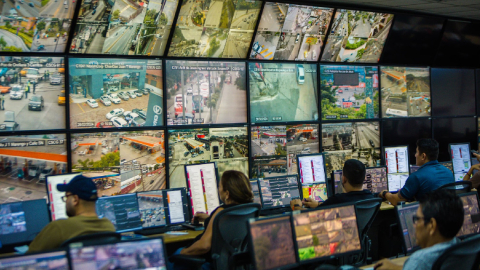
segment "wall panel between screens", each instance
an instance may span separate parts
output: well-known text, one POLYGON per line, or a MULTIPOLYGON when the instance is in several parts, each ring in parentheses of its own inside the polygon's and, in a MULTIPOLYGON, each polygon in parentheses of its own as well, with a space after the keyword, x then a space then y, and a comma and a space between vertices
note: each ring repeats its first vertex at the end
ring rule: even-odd
POLYGON ((461 143, 466 142, 470 143, 472 149, 476 148, 478 143, 477 134, 477 121, 475 117, 469 117, 467 118, 441 118, 432 120, 433 130, 433 136, 435 140, 437 140, 440 146, 439 157, 438 161, 447 161, 451 160, 450 155, 448 149, 448 144, 453 143, 461 143))

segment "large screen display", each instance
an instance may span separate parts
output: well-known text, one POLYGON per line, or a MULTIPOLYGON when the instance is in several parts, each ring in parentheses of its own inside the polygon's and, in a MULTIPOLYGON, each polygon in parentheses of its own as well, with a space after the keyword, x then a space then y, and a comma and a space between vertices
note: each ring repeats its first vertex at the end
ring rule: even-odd
POLYGON ((166 189, 165 169, 164 130, 149 131, 114 132, 86 133, 71 134, 72 168, 73 172, 81 172, 87 177, 93 178, 96 183, 99 193, 106 196, 144 191, 166 189))
POLYGON ((147 0, 135 1, 112 0, 106 1, 100 1, 82 0, 74 33, 70 49, 70 53, 89 54, 141 55, 158 56, 163 56, 168 38, 172 27, 174 18, 179 0, 161 1, 156 2, 147 0))
POLYGON ((379 112, 378 69, 376 66, 330 66, 320 65, 321 93, 321 101, 322 119, 325 120, 358 119, 364 119, 379 118, 379 112))
POLYGON ((311 121, 318 120, 317 73, 317 66, 313 64, 264 63, 249 63, 250 103, 251 123, 272 122, 301 121, 311 121))
POLYGON ((169 147, 169 188, 182 187, 186 187, 184 165, 211 162, 215 162, 218 169, 219 176, 220 178, 225 170, 237 170, 242 172, 248 176, 248 139, 246 127, 236 127, 234 128, 206 128, 169 130, 168 149, 169 147))
POLYGON ((279 176, 297 174, 296 158, 297 154, 302 154, 319 153, 319 143, 318 134, 319 126, 311 124, 305 124, 301 125, 267 126, 251 126, 251 145, 253 161, 251 171, 251 176, 255 178, 259 178, 279 176))
POLYGON ((354 62, 377 63, 380 57, 387 37, 392 23, 393 14, 351 10, 341 9, 337 9, 330 32, 321 60, 325 62, 354 62))
POLYGON ((222 0, 216 1, 204 0, 190 1, 183 1, 180 12, 169 49, 168 56, 193 57, 224 58, 246 58, 262 3, 261 1, 247 0, 222 0))
POLYGON ((253 46, 250 55, 250 59, 271 60, 289 60, 312 61, 318 61, 333 13, 334 8, 328 8, 271 2, 267 2, 264 7, 253 46))
POLYGON ((100 128, 123 127, 140 127, 159 126, 163 125, 163 97, 162 60, 125 59, 105 58, 98 59, 88 58, 69 58, 70 96, 70 128, 100 128))
POLYGON ((243 123, 247 122, 247 104, 246 81, 245 63, 239 62, 218 62, 196 61, 186 61, 168 60, 166 65, 167 111, 167 125, 207 124, 224 123, 243 123))
MULTIPOLYGON (((0 108, 2 111, 0 114, 0 131, 34 130, 57 129, 65 129, 65 123, 65 80, 64 57, 32 57, 0 56, 0 108)), ((1 38, 0 36, 0 48, 1 46, 1 38)))
POLYGON ((429 68, 400 67, 384 66, 381 69, 382 116, 383 118, 392 117, 412 117, 431 116, 431 110, 430 74, 429 68))

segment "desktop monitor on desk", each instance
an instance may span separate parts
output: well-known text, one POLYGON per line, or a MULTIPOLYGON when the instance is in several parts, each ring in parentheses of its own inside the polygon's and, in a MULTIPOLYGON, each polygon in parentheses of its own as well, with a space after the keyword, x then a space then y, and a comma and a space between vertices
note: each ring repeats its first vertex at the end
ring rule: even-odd
POLYGON ((388 192, 396 192, 400 190, 404 185, 409 176, 409 165, 408 150, 408 146, 390 146, 384 148, 386 167, 387 165, 387 172, 388 192))
POLYGON ((62 196, 64 196, 66 192, 61 192, 57 190, 57 184, 67 184, 76 176, 81 174, 79 173, 72 173, 70 174, 64 174, 51 176, 47 176, 46 179, 47 192, 49 204, 49 208, 52 221, 60 219, 67 219, 68 217, 66 213, 66 203, 62 200, 62 196))
MULTIPOLYGON (((454 173, 453 169, 453 165, 452 161, 447 161, 443 162, 440 162, 438 163, 444 166, 448 169, 453 173, 454 173)), ((418 171, 421 166, 415 165, 410 165, 410 174, 414 173, 414 172, 418 171)), ((472 164, 473 166, 473 163, 472 164)))
POLYGON ((188 193, 191 205, 192 216, 197 212, 202 212, 210 215, 220 204, 220 199, 218 193, 218 173, 214 162, 209 163, 189 165, 185 165, 185 175, 187 183, 188 193))
POLYGON ((260 193, 259 184, 257 179, 250 179, 250 183, 252 192, 254 196, 254 203, 258 203, 258 204, 262 205, 261 196, 260 198, 260 193))
POLYGON ((329 194, 327 186, 327 181, 325 163, 325 157, 323 153, 318 153, 320 154, 297 155, 297 162, 298 170, 300 178, 299 180, 302 190, 302 194, 303 198, 311 197, 317 201, 323 202, 327 199, 329 194))
POLYGON ((45 269, 66 270, 70 270, 69 262, 67 256, 67 252, 62 250, 63 251, 53 251, 34 254, 30 254, 18 256, 0 258, 0 269, 5 270, 32 269, 45 269))
POLYGON ((453 164, 453 169, 455 181, 463 181, 464 176, 469 170, 471 166, 471 162, 470 145, 469 143, 459 143, 455 144, 449 144, 449 149, 451 160, 453 164))
POLYGON ((480 233, 480 215, 478 193, 476 192, 471 192, 467 193, 459 194, 461 200, 462 200, 464 211, 464 222, 457 236, 461 238, 466 238, 471 235, 480 233))
POLYGON ((127 194, 114 196, 103 197, 99 198, 96 202, 96 211, 99 218, 106 218, 110 220, 115 227, 117 232, 126 232, 140 230, 142 229, 142 224, 140 214, 139 206, 136 193, 127 194))
POLYGON ((410 253, 419 248, 418 244, 416 242, 415 229, 414 227, 413 216, 416 215, 417 209, 418 211, 419 203, 418 202, 405 205, 400 205, 396 207, 396 212, 399 223, 399 228, 403 239, 403 243, 405 248, 406 253, 410 253))
POLYGON ((297 175, 290 175, 286 176, 281 176, 275 177, 261 178, 257 179, 259 184, 261 201, 262 201, 262 208, 265 209, 282 208, 286 208, 290 209, 290 201, 295 198, 301 199, 301 195, 299 189, 299 185, 297 175))
MULTIPOLYGON (((369 190, 373 193, 379 193, 384 190, 388 190, 388 186, 386 168, 385 166, 381 166, 377 167, 372 167, 366 168, 365 178, 363 186, 363 189, 369 190)), ((342 177, 343 173, 342 170, 332 171, 332 177, 334 186, 333 187, 335 194, 344 193, 341 181, 342 181, 342 177)))

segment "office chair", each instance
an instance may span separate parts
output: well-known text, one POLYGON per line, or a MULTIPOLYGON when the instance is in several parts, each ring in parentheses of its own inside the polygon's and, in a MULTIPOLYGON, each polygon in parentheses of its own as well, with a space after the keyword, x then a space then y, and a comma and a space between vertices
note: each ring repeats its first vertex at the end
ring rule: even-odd
MULTIPOLYGON (((261 208, 260 204, 250 203, 231 207, 220 212, 216 216, 213 222, 213 226, 212 243, 211 247, 212 269, 216 270, 233 269, 242 269, 238 267, 240 266, 251 264, 250 255, 248 251, 248 234, 247 221, 251 218, 258 217, 261 208)), ((188 265, 193 269, 201 269, 202 264, 206 262, 204 258, 196 256, 176 255, 170 257, 170 261, 184 265, 188 265)))
POLYGON ((359 233, 360 240, 362 244, 364 252, 360 256, 355 264, 365 264, 368 257, 368 253, 370 249, 371 242, 367 234, 380 208, 382 202, 382 198, 374 198, 356 202, 355 206, 357 213, 357 218, 359 233))
POLYGON ((77 236, 67 240, 62 243, 60 247, 68 247, 70 244, 75 243, 81 243, 84 245, 91 245, 106 244, 120 241, 121 239, 121 234, 114 232, 101 232, 99 233, 89 234, 77 236))
POLYGON ((432 270, 458 269, 467 270, 478 270, 480 263, 480 235, 477 235, 470 237, 457 244, 452 246, 444 251, 442 255, 435 261, 432 267, 432 270))
POLYGON ((449 183, 442 186, 437 189, 444 189, 454 191, 455 191, 456 195, 470 192, 473 186, 471 181, 459 181, 457 182, 449 183))

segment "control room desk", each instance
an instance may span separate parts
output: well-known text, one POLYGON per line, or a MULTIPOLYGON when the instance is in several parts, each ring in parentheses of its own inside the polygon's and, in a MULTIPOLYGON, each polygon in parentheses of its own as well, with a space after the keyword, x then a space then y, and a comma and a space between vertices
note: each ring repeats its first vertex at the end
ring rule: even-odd
POLYGON ((184 247, 190 245, 196 237, 202 233, 204 232, 202 231, 184 230, 189 234, 182 235, 178 235, 166 234, 167 233, 151 235, 147 236, 152 238, 160 236, 162 236, 166 247, 167 255, 168 256, 172 255, 178 248, 184 247))
MULTIPOLYGON (((394 263, 398 265, 402 265, 403 266, 405 262, 409 257, 410 256, 407 256, 403 257, 397 258, 390 260, 394 263)), ((360 267, 360 269, 364 269, 373 268, 375 264, 370 264, 372 265, 368 265, 360 267)))

